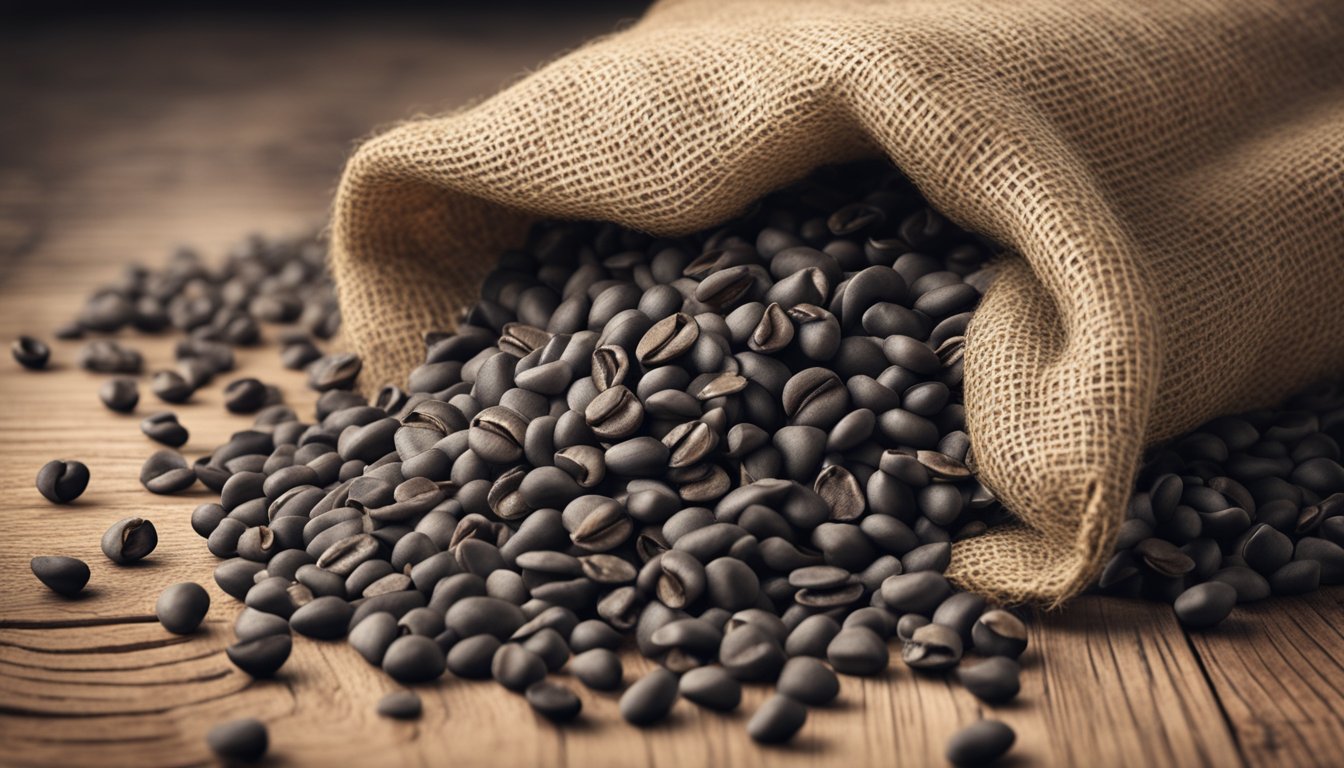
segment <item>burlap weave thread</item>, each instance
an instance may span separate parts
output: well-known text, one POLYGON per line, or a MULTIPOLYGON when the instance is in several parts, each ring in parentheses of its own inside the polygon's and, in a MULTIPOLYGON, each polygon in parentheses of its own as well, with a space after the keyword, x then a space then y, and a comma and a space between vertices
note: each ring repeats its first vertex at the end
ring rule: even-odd
POLYGON ((634 26, 575 51, 468 111, 401 125, 366 142, 349 162, 335 202, 332 257, 349 343, 366 358, 367 382, 397 380, 422 359, 421 331, 448 326, 502 247, 518 244, 535 217, 611 220, 659 235, 686 234, 734 216, 754 200, 825 164, 884 154, 947 216, 1014 251, 971 324, 965 358, 968 425, 981 475, 1022 522, 956 545, 951 574, 959 583, 1002 601, 1058 603, 1088 585, 1112 544, 1142 448, 1218 414, 1268 404, 1344 368, 1344 4, 1334 0, 892 0, 664 0, 634 26))

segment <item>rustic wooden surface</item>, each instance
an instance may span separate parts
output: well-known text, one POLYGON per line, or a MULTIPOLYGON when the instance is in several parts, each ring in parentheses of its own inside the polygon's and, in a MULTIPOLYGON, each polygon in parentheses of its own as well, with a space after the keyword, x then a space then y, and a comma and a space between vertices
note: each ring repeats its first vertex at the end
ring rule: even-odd
MULTIPOLYGON (((78 342, 55 343, 53 371, 32 374, 0 359, 0 736, 0 763, 23 765, 185 765, 209 762, 202 733, 220 719, 254 714, 271 722, 272 764, 353 765, 357 764, 602 766, 939 765, 946 736, 982 714, 1005 719, 1019 732, 1012 765, 1327 766, 1344 760, 1344 630, 1340 590, 1241 609, 1217 631, 1186 634, 1161 606, 1089 598, 1034 623, 1021 698, 1008 707, 986 707, 949 682, 914 677, 897 661, 881 680, 845 679, 839 703, 814 712, 789 748, 757 748, 744 735, 745 714, 709 716, 682 701, 668 723, 641 732, 619 722, 614 697, 583 691, 585 720, 563 731, 536 719, 522 700, 492 685, 446 679, 420 689, 427 711, 418 723, 390 722, 373 715, 373 703, 394 685, 341 642, 300 641, 278 680, 252 683, 222 656, 238 607, 209 578, 215 562, 187 522, 206 491, 156 498, 138 487, 138 465, 155 448, 137 429, 137 420, 159 406, 146 390, 136 416, 119 416, 100 407, 94 393, 98 379, 73 367, 78 342), (203 631, 186 639, 167 634, 152 618, 152 604, 163 586, 188 579, 205 584, 215 600, 203 631), (132 514, 152 518, 162 537, 155 555, 138 567, 118 568, 101 557, 97 541, 108 524, 132 514), (68 508, 49 505, 32 488, 36 469, 53 457, 80 458, 94 476, 87 494, 68 508), (92 565, 91 587, 76 601, 59 598, 35 582, 27 563, 36 554, 70 554, 92 565)), ((133 260, 157 262, 179 241, 217 251, 248 231, 293 232, 321 222, 345 152, 376 125, 483 96, 542 60, 618 23, 610 16, 558 20, 364 19, 339 16, 320 19, 278 18, 249 22, 220 18, 150 24, 110 18, 76 27, 8 28, 0 32, 0 207, 0 338, 49 331, 76 311, 81 298, 133 260)), ((195 458, 248 422, 223 412, 218 384, 176 410, 193 435, 183 452, 195 458)), ((313 398, 269 345, 239 354, 242 369, 281 386, 290 404, 310 415, 313 398)), ((136 339, 152 371, 171 362, 170 339, 136 339)), ((742 711, 748 714, 767 692, 753 688, 742 711)), ((628 678, 643 666, 629 655, 628 678)))

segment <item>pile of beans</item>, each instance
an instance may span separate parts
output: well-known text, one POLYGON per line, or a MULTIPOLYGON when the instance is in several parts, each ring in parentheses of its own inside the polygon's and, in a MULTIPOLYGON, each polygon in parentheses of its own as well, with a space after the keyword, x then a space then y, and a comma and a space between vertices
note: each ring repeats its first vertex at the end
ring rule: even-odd
POLYGON ((1339 442, 1344 441, 1344 388, 1324 385, 1294 397, 1278 410, 1265 409, 1216 419, 1152 453, 1139 475, 1136 492, 1132 497, 1112 556, 1101 575, 1097 587, 1106 593, 1172 602, 1178 618, 1190 628, 1212 627, 1226 618, 1236 604, 1314 591, 1322 585, 1344 584, 1344 473, 1339 442))
MULTIPOLYGON (((963 333, 990 275, 991 247, 932 211, 902 177, 879 165, 831 169, 768 198, 734 223, 689 237, 659 240, 609 224, 546 222, 535 227, 524 249, 504 253, 454 333, 425 333, 426 357, 403 388, 385 385, 371 402, 351 391, 362 368, 357 356, 318 351, 339 322, 316 242, 251 240, 214 273, 192 254, 178 254, 163 273, 139 269, 92 300, 68 335, 134 325, 148 331, 170 324, 189 335, 178 345, 179 370, 156 375, 151 391, 171 404, 233 367, 232 345, 257 341, 260 321, 301 323, 282 337, 282 360, 321 392, 314 423, 303 422, 264 382, 242 377, 225 388, 229 411, 256 414, 254 426, 192 463, 175 451, 187 434, 172 413, 151 414, 141 429, 167 447, 146 461, 140 480, 153 493, 176 493, 202 481, 221 497, 194 510, 190 523, 219 558, 218 586, 244 603, 227 656, 259 679, 278 673, 291 651, 293 634, 346 639, 363 658, 405 684, 453 676, 493 679, 556 723, 578 717, 583 702, 556 672, 596 690, 622 690, 625 675, 617 650, 629 642, 660 665, 621 693, 620 714, 637 727, 660 721, 681 698, 714 711, 738 708, 742 683, 771 683, 777 692, 748 720, 747 733, 760 742, 785 742, 839 693, 841 675, 874 675, 886 670, 893 639, 905 664, 919 673, 952 675, 975 696, 997 705, 1016 697, 1027 631, 1019 615, 954 588, 944 576, 953 542, 979 535, 1008 515, 969 469, 961 390, 963 333)), ((1331 389, 1277 411, 1222 421, 1153 455, 1101 588, 1168 599, 1191 627, 1216 623, 1237 600, 1331 583, 1341 572, 1338 480, 1340 393, 1331 389)), ((1016 738, 1005 724, 987 720, 969 724, 948 743, 947 759, 957 765, 993 760, 1016 738)), ((239 720, 212 731, 209 745, 231 759, 257 759, 268 749, 265 724, 239 720)), ((160 599, 157 614, 171 632, 192 632, 210 607, 205 592, 175 586, 160 599)), ((107 532, 102 549, 116 563, 150 554, 158 538, 151 522, 131 517, 107 532)), ((86 565, 59 557, 34 559, 34 572, 54 590, 75 595, 89 578, 86 565)), ((99 338, 81 356, 90 370, 139 371, 138 352, 99 338)), ((67 501, 84 489, 75 462, 53 462, 37 483, 52 502, 67 501)), ((113 379, 98 394, 109 409, 133 412, 140 398, 134 379, 113 379)), ((417 717, 419 699, 400 691, 378 705, 390 717, 417 717)), ((15 357, 32 361, 35 340, 20 340, 15 357)))

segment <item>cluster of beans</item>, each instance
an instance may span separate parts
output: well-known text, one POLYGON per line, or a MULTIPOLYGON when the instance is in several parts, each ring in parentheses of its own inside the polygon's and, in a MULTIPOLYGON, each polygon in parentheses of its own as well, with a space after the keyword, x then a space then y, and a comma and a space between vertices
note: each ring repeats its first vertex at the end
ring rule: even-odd
MULTIPOLYGON (((255 425, 197 463, 196 476, 222 495, 193 512, 192 524, 223 562, 215 573, 221 588, 245 602, 229 657, 251 675, 271 676, 289 655, 290 631, 321 638, 345 637, 363 657, 403 683, 424 682, 444 675, 493 678, 557 722, 578 715, 582 700, 547 675, 563 669, 592 689, 620 689, 624 675, 616 650, 626 636, 660 668, 625 689, 620 706, 625 719, 641 726, 663 719, 679 697, 719 711, 738 707, 742 682, 774 683, 778 691, 747 724, 753 739, 784 742, 840 690, 836 673, 872 676, 888 668, 890 638, 900 638, 904 663, 926 674, 952 671, 972 647, 987 660, 961 670, 960 681, 976 695, 997 703, 1015 697, 1026 631, 1019 617, 954 589, 943 576, 954 540, 980 534, 1005 513, 968 469, 961 391, 963 333, 986 280, 986 247, 927 208, 907 182, 883 169, 847 167, 771 197, 734 224, 693 237, 662 241, 610 225, 549 223, 536 227, 526 249, 504 254, 455 332, 426 334, 426 362, 409 376, 407 391, 388 385, 370 402, 349 391, 360 364, 351 354, 305 361, 319 398, 317 424, 302 423, 282 404, 262 409, 255 425)), ((953 739, 949 758, 965 763, 1005 752, 1014 736, 1003 724, 983 721, 953 739)), ((385 705, 389 713, 417 710, 402 697, 385 705)), ((151 478, 185 465, 160 458, 151 478)))
MULTIPOLYGON (((728 226, 683 239, 659 240, 606 224, 545 223, 534 229, 526 249, 504 254, 455 332, 426 334, 427 356, 403 389, 385 386, 371 403, 350 391, 361 368, 353 354, 321 356, 308 336, 286 336, 282 359, 322 392, 315 424, 304 423, 262 382, 242 378, 225 389, 230 411, 257 414, 255 425, 192 464, 174 450, 187 436, 172 414, 154 414, 141 427, 167 446, 146 460, 140 480, 153 493, 176 493, 202 481, 221 497, 194 510, 191 523, 219 558, 218 585, 245 603, 228 657, 254 677, 274 675, 289 656, 292 631, 317 638, 343 638, 399 682, 424 682, 441 676, 492 677, 556 722, 578 716, 582 700, 547 675, 562 669, 592 689, 621 689, 624 675, 616 650, 626 637, 659 667, 623 692, 620 712, 638 726, 662 720, 680 697, 718 711, 737 708, 743 682, 774 683, 777 693, 752 716, 746 730, 762 743, 786 741, 840 690, 837 674, 874 675, 888 668, 888 640, 899 638, 903 662, 922 673, 950 673, 972 648, 986 659, 959 672, 962 685, 988 702, 1014 698, 1027 631, 1018 617, 953 588, 944 576, 953 541, 981 534, 1006 514, 970 471, 961 397, 963 332, 988 278, 985 245, 932 211, 903 179, 881 167, 835 169, 769 198, 728 226)), ((330 336, 337 318, 315 245, 253 241, 214 273, 185 251, 163 273, 139 269, 89 301, 76 327, 59 334, 173 327, 189 335, 178 347, 181 370, 156 374, 150 389, 164 402, 180 402, 232 364, 232 345, 256 342, 259 320, 303 323, 316 337, 330 336)), ((960 732, 948 746, 952 762, 974 762, 1006 752, 1015 737, 1003 724, 984 720, 960 732)), ((131 517, 108 530, 102 549, 115 563, 133 562, 153 552, 158 537, 152 522, 131 517)), ((210 608, 204 591, 176 584, 156 608, 170 630, 190 633, 210 608)), ((235 758, 264 753, 265 728, 234 722, 211 734, 212 747, 235 758)), ((138 352, 98 338, 80 356, 91 371, 139 372, 138 352)), ((78 462, 57 462, 43 474, 53 498, 64 500, 82 479, 78 462)), ((132 412, 139 398, 133 380, 113 380, 99 394, 110 409, 132 412)), ((48 583, 76 593, 88 571, 47 558, 48 583)), ((390 716, 412 716, 419 708, 400 695, 379 707, 390 716)))
POLYGON ((1278 595, 1296 595, 1344 582, 1344 479, 1340 443, 1344 438, 1344 389, 1331 384, 1297 395, 1281 408, 1218 418, 1153 453, 1140 472, 1137 487, 1144 489, 1133 496, 1112 557, 1100 577, 1098 587, 1109 594, 1144 597, 1173 603, 1178 618, 1190 628, 1211 627, 1226 618, 1235 605, 1278 595))
MULTIPOLYGON (((190 522, 218 558, 217 584, 244 603, 227 655, 258 679, 276 674, 290 655, 293 635, 346 639, 362 657, 404 684, 454 676, 494 679, 557 723, 579 716, 582 702, 557 671, 595 690, 622 690, 621 715, 637 726, 661 721, 680 698, 717 711, 739 707, 742 682, 774 684, 776 691, 746 725, 759 742, 785 742, 839 693, 839 675, 881 674, 895 639, 904 663, 921 674, 949 674, 986 703, 1015 698, 1027 631, 1019 616, 954 588, 944 576, 953 542, 983 533, 1007 514, 969 470, 961 390, 963 333, 988 279, 989 247, 933 212, 902 178, 879 166, 832 169, 767 199, 730 225, 681 239, 656 239, 608 224, 549 222, 536 226, 524 249, 505 253, 453 333, 426 333, 426 359, 402 387, 384 386, 371 401, 351 391, 362 368, 358 356, 318 351, 340 322, 317 240, 250 240, 215 271, 184 250, 161 272, 136 268, 91 299, 63 338, 123 328, 181 330, 177 370, 155 374, 150 390, 165 403, 181 402, 234 364, 232 347, 259 341, 259 321, 300 324, 282 338, 281 361, 321 392, 314 424, 302 421, 271 386, 243 377, 224 388, 229 411, 256 414, 254 425, 191 464, 176 451, 188 435, 171 412, 151 414, 140 427, 167 447, 146 460, 140 480, 153 493, 175 493, 201 482, 221 497, 194 510, 190 522), (659 666, 626 688, 618 648, 630 642, 659 666)), ((1339 466, 1344 394, 1327 388, 1301 396, 1281 409, 1219 419, 1149 457, 1100 590, 1167 600, 1189 627, 1214 625, 1238 602, 1344 581, 1344 469, 1339 466)), ((1015 739, 1007 725, 984 719, 961 730, 948 745, 949 761, 967 765, 1002 755, 1015 739)), ((173 585, 160 597, 156 613, 171 632, 193 632, 209 610, 209 596, 196 585, 173 585)), ((158 541, 152 522, 132 517, 109 528, 102 549, 112 562, 129 563, 151 554, 158 541)), ((268 746, 265 724, 249 720, 223 724, 208 737, 213 749, 236 760, 260 757, 268 746)), ((55 503, 73 501, 90 481, 79 461, 56 461, 43 468, 37 487, 55 503)), ((111 373, 139 373, 139 352, 99 337, 80 354, 85 368, 111 373)), ((89 578, 85 563, 45 556, 32 562, 38 577, 62 594, 77 594, 89 578)), ((131 413, 140 399, 135 379, 116 378, 98 392, 107 408, 131 413)), ((418 717, 419 698, 403 690, 379 703, 384 716, 418 717)), ((12 351, 24 366, 42 367, 50 350, 26 337, 12 351)))
MULTIPOLYGON (((144 370, 141 351, 107 336, 128 328, 148 334, 174 329, 184 336, 175 347, 177 369, 155 372, 149 388, 165 405, 188 402, 198 388, 235 367, 234 347, 260 343, 262 321, 300 326, 284 335, 287 367, 299 368, 321 357, 314 339, 329 339, 339 327, 339 313, 325 263, 326 245, 314 236, 272 240, 254 236, 230 252, 220 267, 209 267, 195 250, 179 248, 160 271, 132 264, 117 282, 98 289, 88 298, 76 318, 54 331, 57 339, 74 340, 94 335, 78 352, 78 365, 94 373, 121 374, 102 383, 97 397, 112 411, 133 413, 142 400, 136 376, 144 370)), ((203 462, 191 468, 176 451, 160 451, 147 461, 140 478, 151 492, 173 492, 194 485, 198 476, 225 477, 203 462)), ((128 517, 110 528, 101 543, 105 555, 115 563, 132 562, 148 555, 157 545, 157 533, 151 521, 128 517)), ((82 494, 90 481, 89 470, 80 460, 51 460, 37 473, 36 488, 51 503, 70 504, 82 494)), ((56 593, 77 596, 89 580, 88 565, 72 557, 40 555, 31 561, 35 575, 56 593)), ((251 379, 238 379, 225 387, 225 405, 233 413, 249 413, 281 401, 278 389, 251 379)), ((139 425, 146 436, 174 449, 187 443, 188 433, 172 411, 157 411, 146 416, 139 425)), ((41 370, 50 362, 52 350, 43 340, 23 335, 11 344, 11 354, 25 369, 41 370)))
MULTIPOLYGON (((195 250, 180 248, 161 271, 137 265, 127 269, 119 281, 98 290, 87 299, 77 318, 55 332, 58 339, 79 339, 90 333, 109 334, 127 328, 149 333, 172 329, 186 336, 176 347, 177 369, 155 372, 150 388, 164 403, 186 403, 196 389, 234 368, 233 346, 251 346, 261 341, 261 323, 297 324, 303 330, 286 338, 287 346, 305 350, 310 357, 291 367, 301 367, 320 356, 310 337, 329 339, 338 331, 340 319, 332 283, 325 269, 325 245, 315 238, 269 239, 254 236, 228 254, 222 265, 212 269, 195 250)), ((115 374, 140 374, 144 365, 140 352, 104 336, 88 341, 78 355, 80 365, 90 371, 115 374)), ((126 378, 109 387, 103 401, 116 410, 133 410, 126 378)), ((27 351, 23 359, 33 360, 33 339, 24 339, 14 345, 17 358, 21 347, 27 351)))

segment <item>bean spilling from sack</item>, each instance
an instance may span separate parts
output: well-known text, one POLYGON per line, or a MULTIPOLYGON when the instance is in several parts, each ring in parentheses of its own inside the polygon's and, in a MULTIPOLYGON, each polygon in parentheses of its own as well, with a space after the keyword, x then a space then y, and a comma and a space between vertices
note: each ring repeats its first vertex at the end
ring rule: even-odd
MULTIPOLYGON (((636 727, 658 723, 681 701, 720 712, 739 708, 744 682, 775 687, 746 723, 753 740, 785 743, 841 692, 843 677, 882 674, 895 644, 901 662, 919 674, 952 676, 981 701, 1000 705, 1016 697, 1028 634, 1020 612, 959 590, 944 576, 956 545, 1012 518, 976 476, 962 402, 964 333, 994 273, 995 246, 945 220, 889 165, 832 168, 766 198, 738 220, 685 238, 657 239, 610 224, 547 221, 535 225, 524 248, 503 253, 454 332, 426 331, 424 360, 402 387, 387 384, 370 400, 358 394, 359 357, 319 350, 340 324, 318 242, 252 238, 215 269, 191 251, 177 254, 161 272, 138 268, 93 297, 62 339, 121 329, 179 330, 178 370, 155 373, 150 390, 163 403, 177 404, 234 369, 233 346, 259 343, 265 323, 298 324, 281 335, 281 361, 322 393, 311 423, 283 403, 276 386, 238 377, 225 386, 225 406, 256 421, 208 455, 189 461, 178 452, 188 429, 169 410, 146 416, 143 432, 166 446, 147 459, 140 480, 151 493, 178 493, 201 482, 221 497, 194 510, 190 524, 221 561, 214 574, 220 589, 244 603, 227 656, 257 679, 280 673, 297 635, 346 639, 359 655, 400 683, 424 683, 446 675, 494 680, 555 723, 582 716, 577 686, 620 693, 620 713, 636 727), (659 666, 627 686, 620 651, 631 645, 659 666)), ((1102 592, 1170 601, 1185 626, 1213 627, 1239 603, 1344 582, 1344 392, 1332 386, 1303 394, 1281 408, 1221 418, 1153 452, 1141 472, 1111 559, 1097 581, 1102 592)), ((138 351, 97 337, 80 354, 84 368, 118 375, 98 392, 107 408, 131 413, 140 401, 138 351)), ((1003 722, 967 722, 946 746, 953 765, 983 764, 1009 751, 1016 737, 1003 722)), ((265 724, 248 720, 224 723, 209 735, 210 748, 232 760, 259 759, 268 749, 265 724)), ((190 634, 210 609, 205 591, 174 584, 155 607, 166 629, 190 634)), ((156 551, 154 523, 133 517, 109 529, 102 548, 114 563, 134 562, 156 551)), ((69 503, 91 480, 78 460, 44 466, 36 486, 53 503, 69 503)), ((90 578, 86 564, 47 555, 32 561, 36 577, 61 594, 76 595, 90 578)), ((379 703, 385 717, 418 717, 419 698, 404 690, 379 703)), ((23 338, 13 352, 25 367, 46 364, 46 345, 23 338)))

